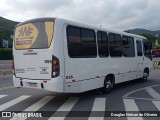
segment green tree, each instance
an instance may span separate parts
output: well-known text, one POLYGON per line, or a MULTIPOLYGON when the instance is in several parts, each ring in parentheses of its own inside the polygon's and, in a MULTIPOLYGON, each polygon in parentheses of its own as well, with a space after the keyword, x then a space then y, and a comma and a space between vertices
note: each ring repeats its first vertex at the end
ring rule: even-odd
POLYGON ((156 38, 157 37, 151 34, 143 33, 140 34, 140 35, 145 37, 152 42, 155 42, 156 38))
MULTIPOLYGON (((159 46, 155 45, 155 40, 157 39, 156 36, 149 34, 145 33, 141 33, 140 35, 146 37, 151 43, 152 41, 153 47, 154 48, 160 49, 160 44, 159 46)), ((158 39, 160 39, 159 36, 158 39)))

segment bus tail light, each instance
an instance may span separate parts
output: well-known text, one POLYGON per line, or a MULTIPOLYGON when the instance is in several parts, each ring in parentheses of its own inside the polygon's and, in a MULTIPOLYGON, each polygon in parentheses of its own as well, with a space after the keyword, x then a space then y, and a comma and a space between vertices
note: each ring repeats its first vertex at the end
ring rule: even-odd
POLYGON ((14 73, 14 68, 15 70, 14 61, 14 56, 12 59, 12 65, 13 75, 14 73))
POLYGON ((52 56, 52 78, 59 76, 60 72, 60 66, 58 58, 57 58, 54 56, 52 56))

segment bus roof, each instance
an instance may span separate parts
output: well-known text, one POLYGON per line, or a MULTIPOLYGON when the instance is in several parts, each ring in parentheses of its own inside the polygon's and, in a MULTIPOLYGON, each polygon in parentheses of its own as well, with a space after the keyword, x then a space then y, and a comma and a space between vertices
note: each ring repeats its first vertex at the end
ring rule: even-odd
POLYGON ((56 19, 54 18, 49 17, 47 18, 41 18, 31 19, 20 23, 16 25, 16 27, 24 24, 37 22, 37 21, 41 22, 48 21, 54 21, 56 19))
POLYGON ((90 25, 82 23, 72 21, 61 18, 47 17, 49 18, 39 18, 33 19, 20 23, 16 25, 16 27, 24 24, 31 23, 38 21, 42 21, 40 22, 47 21, 54 21, 55 19, 63 23, 64 24, 69 24, 78 26, 92 29, 103 31, 114 33, 115 33, 127 36, 136 37, 134 38, 148 39, 142 36, 129 33, 117 30, 104 28, 95 26, 94 25, 90 25))
POLYGON ((83 23, 75 22, 68 20, 60 18, 56 18, 56 19, 61 21, 66 24, 76 25, 87 28, 99 30, 108 32, 115 33, 127 36, 136 37, 134 38, 148 39, 144 37, 139 35, 129 33, 125 32, 112 29, 110 29, 99 27, 92 25, 85 24, 83 23))

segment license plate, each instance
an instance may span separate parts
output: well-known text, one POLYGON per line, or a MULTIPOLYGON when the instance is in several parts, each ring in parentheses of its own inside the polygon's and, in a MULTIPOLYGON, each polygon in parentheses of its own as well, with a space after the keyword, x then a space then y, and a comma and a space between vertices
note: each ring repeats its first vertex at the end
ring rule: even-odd
POLYGON ((31 87, 37 87, 37 83, 35 83, 27 82, 28 86, 31 87))

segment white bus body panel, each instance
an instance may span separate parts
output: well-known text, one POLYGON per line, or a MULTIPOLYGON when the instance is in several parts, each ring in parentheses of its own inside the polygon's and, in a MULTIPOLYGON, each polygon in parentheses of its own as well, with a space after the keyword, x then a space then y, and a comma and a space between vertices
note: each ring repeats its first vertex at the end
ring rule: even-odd
POLYGON ((16 53, 14 54, 15 68, 16 77, 19 78, 37 79, 51 79, 51 64, 48 63, 47 65, 45 62, 45 60, 52 60, 52 56, 51 51, 47 49, 48 50, 42 50, 44 49, 39 50, 35 49, 31 52, 34 53, 36 53, 36 55, 23 55, 29 52, 26 52, 29 50, 16 50, 16 53), (45 71, 42 70, 45 69, 45 71))
MULTIPOLYGON (((97 57, 95 58, 70 58, 68 54, 67 40, 66 36, 66 29, 67 25, 65 23, 63 31, 64 35, 63 34, 64 40, 64 45, 65 65, 65 76, 71 76, 71 79, 66 79, 65 92, 82 92, 94 89, 103 87, 105 77, 109 74, 113 74, 115 77, 115 83, 119 83, 135 79, 137 78, 137 61, 136 57, 126 58, 123 57, 119 58, 110 58, 112 57, 104 58, 97 57)), ((76 25, 75 23, 75 26, 83 27, 85 27, 86 26, 76 25)), ((68 24, 74 26, 74 24, 72 23, 68 24)))
POLYGON ((131 58, 127 59, 123 58, 112 58, 108 57, 110 58, 93 58, 89 59, 84 58, 74 59, 69 58, 65 59, 65 63, 66 75, 70 75, 74 77, 73 78, 68 80, 66 80, 66 91, 69 92, 78 92, 80 89, 80 92, 84 92, 85 91, 103 87, 105 78, 107 75, 112 74, 115 76, 115 83, 119 83, 124 82, 130 80, 136 79, 137 72, 136 71, 137 67, 136 66, 136 59, 131 58), (71 82, 74 81, 76 82, 71 82), (69 84, 69 88, 68 86, 69 84))
POLYGON ((53 79, 53 78, 45 83, 41 80, 36 80, 32 81, 34 80, 25 79, 21 80, 20 78, 16 78, 13 74, 13 79, 14 87, 22 87, 29 88, 42 89, 50 91, 59 92, 63 92, 63 79, 64 81, 63 77, 59 76, 59 77, 53 79), (35 83, 36 85, 37 86, 29 85, 29 83, 30 83, 35 83), (22 81, 23 85, 24 86, 21 86, 20 81, 22 81), (43 83, 44 88, 41 87, 41 84, 43 83))

